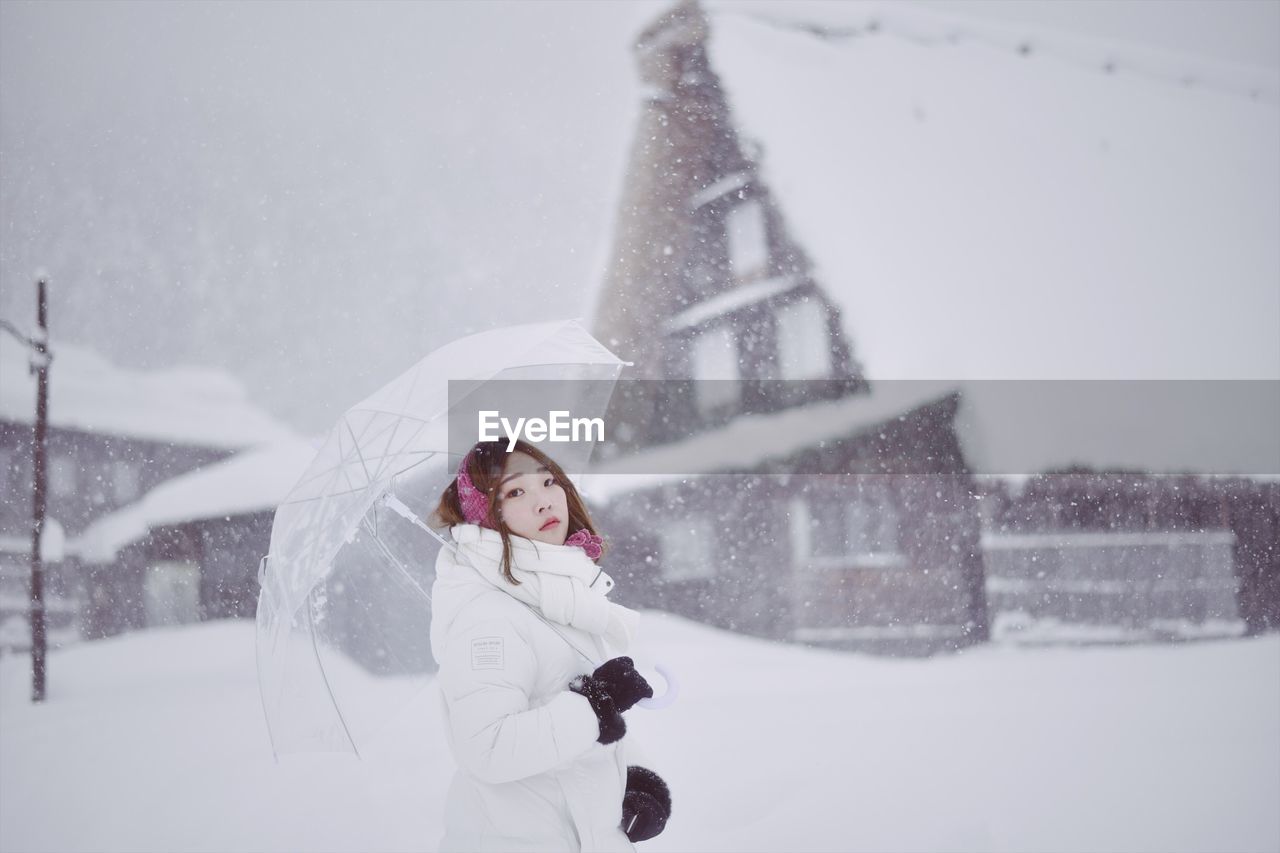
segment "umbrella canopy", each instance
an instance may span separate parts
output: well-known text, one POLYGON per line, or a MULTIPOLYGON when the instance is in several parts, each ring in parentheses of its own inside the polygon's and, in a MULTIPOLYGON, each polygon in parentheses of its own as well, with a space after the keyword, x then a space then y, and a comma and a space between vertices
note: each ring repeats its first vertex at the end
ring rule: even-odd
MULTIPOLYGON (((382 504, 388 495, 427 518, 475 435, 450 437, 450 412, 497 380, 561 380, 560 387, 582 388, 574 413, 602 417, 612 384, 625 364, 594 339, 577 320, 497 328, 443 345, 342 415, 302 477, 275 513, 269 552, 260 565, 257 619, 257 663, 262 700, 275 754, 320 751, 355 753, 422 689, 434 667, 429 648, 429 590, 439 544, 382 504)), ((590 441, 574 443, 572 453, 590 454, 590 441)))

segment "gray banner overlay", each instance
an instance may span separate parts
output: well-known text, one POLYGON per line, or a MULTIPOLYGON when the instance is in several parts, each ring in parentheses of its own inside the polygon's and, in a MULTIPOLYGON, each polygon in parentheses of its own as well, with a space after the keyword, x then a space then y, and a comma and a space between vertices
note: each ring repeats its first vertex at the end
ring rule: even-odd
POLYGON ((707 473, 958 473, 1023 475, 1079 468, 1169 474, 1280 475, 1280 380, 888 380, 871 382, 869 391, 842 381, 619 380, 494 380, 482 383, 450 383, 449 449, 461 456, 479 439, 483 411, 492 437, 508 444, 513 433, 531 441, 573 474, 675 475, 707 473))

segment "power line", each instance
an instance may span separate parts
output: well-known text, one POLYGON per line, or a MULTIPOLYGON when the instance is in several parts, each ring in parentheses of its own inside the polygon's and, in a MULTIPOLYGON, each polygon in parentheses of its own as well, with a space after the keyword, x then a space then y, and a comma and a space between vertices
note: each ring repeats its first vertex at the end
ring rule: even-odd
POLYGON ((1094 40, 996 25, 981 27, 936 21, 925 24, 907 21, 905 17, 879 11, 866 17, 861 24, 829 24, 725 7, 712 7, 712 14, 737 15, 766 25, 801 32, 833 44, 848 44, 886 36, 924 47, 943 48, 974 44, 1021 59, 1046 58, 1108 76, 1137 78, 1182 89, 1208 91, 1280 107, 1280 72, 1241 65, 1235 81, 1222 72, 1221 63, 1203 58, 1188 62, 1187 57, 1141 46, 1100 45, 1094 40), (1007 31, 1002 35, 993 34, 998 27, 1007 31))

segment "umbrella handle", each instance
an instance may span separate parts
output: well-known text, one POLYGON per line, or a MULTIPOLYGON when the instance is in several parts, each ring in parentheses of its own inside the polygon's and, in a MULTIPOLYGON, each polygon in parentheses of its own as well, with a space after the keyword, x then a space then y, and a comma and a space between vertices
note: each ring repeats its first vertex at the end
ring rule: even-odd
POLYGON ((663 678, 666 682, 666 691, 660 696, 655 696, 651 698, 642 698, 636 704, 649 710, 657 710, 666 708, 673 703, 679 694, 679 682, 667 667, 661 664, 654 664, 654 668, 663 678))
POLYGON ((454 543, 450 542, 423 522, 410 508, 390 492, 386 492, 380 499, 383 504, 439 541, 442 545, 451 549, 456 553, 458 548, 454 543))

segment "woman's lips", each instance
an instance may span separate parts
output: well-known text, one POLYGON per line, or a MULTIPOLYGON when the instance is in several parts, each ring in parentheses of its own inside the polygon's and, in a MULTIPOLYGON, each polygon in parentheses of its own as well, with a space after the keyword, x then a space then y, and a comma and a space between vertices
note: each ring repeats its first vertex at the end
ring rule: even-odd
POLYGON ((550 519, 539 528, 540 531, 548 529, 560 523, 560 519, 553 517, 550 519))

